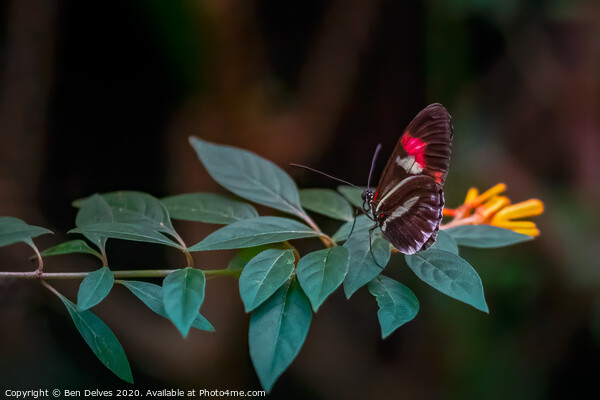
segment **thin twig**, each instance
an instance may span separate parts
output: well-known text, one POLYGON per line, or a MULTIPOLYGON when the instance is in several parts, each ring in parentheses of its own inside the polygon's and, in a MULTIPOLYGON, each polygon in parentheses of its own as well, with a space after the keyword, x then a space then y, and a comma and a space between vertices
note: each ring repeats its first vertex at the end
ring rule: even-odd
MULTIPOLYGON (((0 279, 6 278, 23 279, 35 279, 39 278, 44 279, 82 279, 92 272, 60 272, 54 273, 44 272, 40 273, 37 271, 19 272, 0 272, 0 279)), ((157 278, 164 277, 177 270, 178 269, 151 269, 149 270, 127 270, 113 271, 114 277, 117 278, 157 278)), ((239 273, 234 270, 222 269, 215 269, 211 270, 202 270, 207 277, 214 276, 230 276, 234 277, 239 274, 239 273)))
POLYGON ((318 233, 319 237, 319 238, 326 247, 329 248, 333 247, 337 245, 335 241, 329 236, 321 231, 317 224, 305 213, 303 211, 300 216, 310 227, 318 233))

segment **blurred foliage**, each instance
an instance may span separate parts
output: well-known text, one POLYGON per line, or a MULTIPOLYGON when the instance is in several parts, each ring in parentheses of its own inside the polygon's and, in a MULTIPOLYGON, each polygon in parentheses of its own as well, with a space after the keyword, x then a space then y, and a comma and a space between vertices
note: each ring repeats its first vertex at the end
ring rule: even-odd
MULTIPOLYGON (((64 232, 73 215, 67 201, 97 192, 128 189, 164 195, 210 188, 185 148, 190 134, 253 149, 282 166, 290 162, 305 163, 360 185, 365 183, 372 149, 379 140, 390 149, 411 117, 428 102, 441 101, 454 117, 455 139, 451 169, 445 188, 448 207, 458 206, 469 186, 484 188, 501 181, 508 183, 511 199, 542 198, 547 212, 538 220, 542 235, 534 242, 505 250, 461 252, 477 267, 485 287, 491 312, 489 318, 422 288, 408 269, 392 271, 395 277, 414 290, 428 293, 421 301, 421 315, 381 343, 376 329, 356 328, 356 320, 371 318, 376 306, 358 293, 348 305, 341 299, 321 308, 296 364, 273 391, 272 397, 359 398, 405 396, 415 398, 549 398, 582 397, 591 393, 600 364, 600 238, 597 205, 600 201, 600 64, 600 8, 597 1, 431 0, 423 2, 365 1, 317 1, 282 3, 273 0, 241 1, 129 1, 101 4, 57 1, 55 16, 30 21, 49 9, 14 0, 3 8, 0 122, 3 127, 0 150, 2 181, 13 183, 0 190, 3 212, 35 223, 46 218, 64 232), (32 49, 27 60, 18 56, 28 45, 32 49), (378 349, 372 353, 359 350, 357 344, 378 349), (51 34, 26 35, 34 28, 51 34), (47 40, 52 46, 41 46, 35 40, 47 40), (350 308, 346 318, 337 307, 350 308), (32 91, 24 82, 38 82, 32 91), (133 156, 139 162, 126 168, 133 156), (20 6, 32 12, 15 12, 20 6)), ((1 320, 11 319, 14 326, 1 337, 0 371, 7 381, 28 385, 33 370, 37 384, 80 382, 81 387, 117 384, 94 360, 63 354, 60 346, 80 346, 61 312, 48 305, 47 297, 30 288, 3 284, 1 320), (34 311, 20 304, 35 303, 34 311)), ((132 353, 132 367, 140 385, 258 388, 244 345, 247 326, 234 323, 225 315, 240 313, 241 304, 224 302, 218 309, 206 311, 230 334, 223 343, 190 334, 199 356, 177 348, 149 361, 146 349, 164 340, 164 325, 152 325, 153 337, 142 342, 124 326, 132 321, 109 321, 123 331, 132 353)), ((324 187, 330 183, 310 174, 297 174, 302 187, 324 187)), ((133 258, 121 249, 115 252, 120 266, 130 264, 133 258)), ((139 247, 150 263, 167 256, 139 247)), ((203 261, 226 265, 225 257, 203 261)), ((136 322, 148 323, 142 314, 136 322)))

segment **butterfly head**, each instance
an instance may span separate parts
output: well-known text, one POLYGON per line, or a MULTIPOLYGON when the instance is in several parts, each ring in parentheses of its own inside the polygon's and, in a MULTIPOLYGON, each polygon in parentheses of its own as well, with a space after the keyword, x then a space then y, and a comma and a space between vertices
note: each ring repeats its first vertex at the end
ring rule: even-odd
POLYGON ((374 197, 374 191, 372 190, 367 190, 369 189, 362 191, 361 197, 363 201, 363 209, 366 213, 370 213, 371 210, 374 197))

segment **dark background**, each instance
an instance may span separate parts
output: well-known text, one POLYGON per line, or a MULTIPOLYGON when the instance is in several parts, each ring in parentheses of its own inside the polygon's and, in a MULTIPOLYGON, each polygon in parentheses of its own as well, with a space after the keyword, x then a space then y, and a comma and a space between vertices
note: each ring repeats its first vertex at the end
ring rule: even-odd
MULTIPOLYGON (((454 117, 455 135, 452 164, 445 190, 448 206, 458 206, 470 185, 484 190, 498 182, 506 182, 509 196, 515 203, 535 196, 543 200, 547 211, 535 220, 543 234, 533 242, 499 250, 466 249, 461 253, 481 274, 491 315, 487 316, 420 283, 397 256, 386 271, 413 289, 422 304, 418 317, 381 341, 374 299, 363 289, 347 302, 339 290, 316 314, 303 349, 272 390, 271 398, 420 398, 495 399, 578 398, 595 392, 600 365, 600 212, 600 3, 593 1, 475 1, 310 0, 301 2, 212 0, 196 1, 127 0, 106 2, 11 0, 0 4, 0 213, 52 229, 56 234, 35 240, 42 249, 61 242, 74 224, 73 200, 95 193, 124 189, 146 191, 158 197, 193 191, 222 191, 208 176, 186 141, 190 135, 250 149, 282 166, 304 187, 336 187, 335 181, 287 166, 291 162, 305 164, 364 186, 373 149, 381 141, 385 160, 411 118, 428 103, 442 102, 454 117)), ((136 388, 155 388, 260 390, 247 351, 247 323, 235 281, 227 277, 209 280, 203 313, 217 329, 215 334, 193 331, 185 341, 170 323, 154 315, 120 286, 95 311, 119 337, 132 365, 136 388)), ((36 281, 0 281, 0 389, 129 389, 98 361, 79 336, 61 303, 36 281)), ((113 269, 174 267, 183 262, 178 253, 153 246, 110 240, 109 259, 113 269)), ((22 244, 0 249, 1 270, 31 270, 29 247, 22 244)), ((97 268, 93 261, 81 255, 47 260, 46 271, 77 271, 97 268)), ((192 245, 216 227, 202 224, 177 224, 187 242, 192 245)), ((219 252, 193 255, 200 268, 224 267, 232 254, 219 252)), ((52 282, 60 290, 75 300, 77 282, 52 282)), ((337 226, 329 220, 316 219, 329 232, 337 226)))

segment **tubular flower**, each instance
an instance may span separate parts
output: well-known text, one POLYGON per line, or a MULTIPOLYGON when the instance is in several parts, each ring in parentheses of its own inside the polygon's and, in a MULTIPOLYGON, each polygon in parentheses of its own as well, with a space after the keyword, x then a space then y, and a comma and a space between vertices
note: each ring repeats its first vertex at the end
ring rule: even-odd
POLYGON ((544 203, 538 199, 532 199, 512 205, 508 197, 501 195, 506 189, 506 184, 500 183, 480 194, 476 188, 470 188, 466 195, 464 203, 456 209, 448 209, 444 208, 443 212, 444 216, 454 217, 451 221, 441 226, 441 230, 461 225, 473 225, 486 224, 512 230, 516 232, 532 236, 538 236, 540 233, 534 222, 523 220, 522 219, 539 215, 544 211, 544 203))

